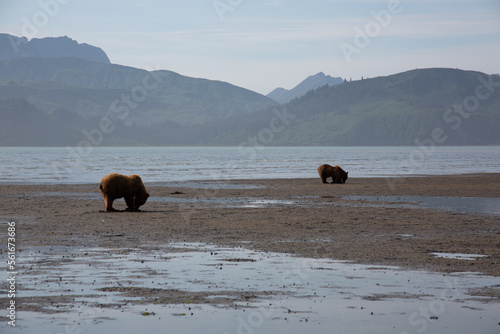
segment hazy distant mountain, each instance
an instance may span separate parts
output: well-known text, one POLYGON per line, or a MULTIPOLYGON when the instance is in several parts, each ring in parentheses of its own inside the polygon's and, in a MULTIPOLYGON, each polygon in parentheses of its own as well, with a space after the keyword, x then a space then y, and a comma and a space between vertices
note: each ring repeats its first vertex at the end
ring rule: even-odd
POLYGON ((0 61, 0 98, 9 99, 14 98, 26 100, 39 110, 46 112, 63 109, 85 118, 104 117, 114 110, 127 110, 127 124, 148 125, 170 120, 180 124, 198 124, 213 120, 218 120, 270 107, 278 103, 260 94, 224 82, 186 77, 174 72, 163 70, 151 72, 135 68, 111 64, 92 62, 76 58, 64 58, 22 58, 0 61))
POLYGON ((304 95, 309 91, 320 87, 326 85, 332 86, 343 82, 343 79, 339 77, 335 77, 327 76, 322 72, 315 75, 310 76, 303 81, 291 90, 287 90, 283 88, 276 88, 266 96, 282 104, 287 103, 293 99, 300 97, 304 95))
MULTIPOLYGON (((388 145, 475 145, 500 145, 500 77, 472 71, 437 68, 413 70, 388 76, 330 85, 323 84, 282 106, 268 97, 224 82, 186 77, 174 72, 163 70, 150 72, 135 68, 69 57, 18 57, 0 62, 0 146, 131 145, 232 145, 253 148, 274 145, 319 145, 323 146, 388 145)), ((309 84, 325 75, 320 73, 303 81, 309 84)))
POLYGON ((105 52, 100 48, 86 44, 80 44, 67 36, 54 38, 52 37, 38 39, 38 37, 28 41, 26 37, 18 37, 7 34, 0 34, 0 60, 4 60, 28 57, 75 57, 90 61, 109 64, 110 62, 105 52))
POLYGON ((217 129, 210 131, 211 136, 205 137, 204 142, 213 145, 237 145, 250 146, 254 145, 319 146, 338 146, 407 145, 411 146, 426 145, 425 151, 432 150, 432 146, 447 145, 500 145, 500 75, 490 76, 481 72, 442 68, 431 68, 414 70, 387 76, 343 83, 330 87, 326 86, 310 91, 304 96, 280 107, 256 112, 251 115, 228 119, 217 123, 205 124, 198 131, 202 135, 202 130, 217 129))
POLYGON ((89 125, 77 115, 60 110, 49 113, 42 112, 23 99, 0 99, 0 146, 56 146, 75 145, 82 140, 80 129, 84 128, 89 125))
POLYGON ((417 145, 415 140, 436 145, 500 145, 500 139, 500 77, 496 75, 491 76, 481 72, 444 68, 430 68, 409 71, 388 76, 343 83, 332 87, 324 87, 309 92, 304 96, 285 105, 288 113, 295 116, 292 122, 274 138, 274 145, 417 145))

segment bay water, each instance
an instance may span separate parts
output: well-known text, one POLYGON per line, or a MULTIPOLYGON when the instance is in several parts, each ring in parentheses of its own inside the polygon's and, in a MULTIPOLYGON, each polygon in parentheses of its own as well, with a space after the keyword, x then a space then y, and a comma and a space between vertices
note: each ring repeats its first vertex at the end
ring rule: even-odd
POLYGON ((113 172, 125 174, 140 174, 146 184, 157 183, 180 182, 191 180, 211 181, 215 180, 312 178, 317 177, 317 167, 322 164, 338 165, 349 172, 349 177, 371 177, 489 173, 500 173, 500 146, 444 147, 420 147, 414 146, 398 147, 258 147, 89 147, 85 148, 63 147, 0 147, 0 182, 13 184, 98 183, 103 176, 113 172))

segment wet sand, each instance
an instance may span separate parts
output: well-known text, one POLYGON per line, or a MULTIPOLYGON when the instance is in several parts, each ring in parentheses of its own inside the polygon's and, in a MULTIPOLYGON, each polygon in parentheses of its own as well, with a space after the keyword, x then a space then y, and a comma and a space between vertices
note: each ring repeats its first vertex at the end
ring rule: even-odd
MULTIPOLYGON (((477 310, 490 326, 500 295, 497 283, 500 271, 500 174, 389 178, 351 178, 344 184, 322 184, 319 178, 309 179, 243 180, 151 184, 144 181, 151 196, 140 212, 126 212, 123 199, 117 200, 113 206, 121 212, 104 212, 104 203, 97 184, 55 185, 1 184, 0 223, 2 237, 7 241, 7 222, 16 222, 16 256, 19 273, 17 302, 21 323, 28 330, 60 331, 68 316, 89 325, 93 332, 109 332, 98 326, 112 326, 139 317, 167 318, 184 326, 183 322, 172 318, 193 316, 193 325, 241 315, 241 307, 252 309, 273 303, 274 315, 269 326, 294 326, 292 320, 302 323, 331 315, 316 301, 316 291, 334 294, 322 299, 345 315, 347 325, 363 313, 370 326, 379 322, 384 330, 388 320, 397 322, 399 327, 408 330, 408 318, 419 304, 442 303, 443 291, 463 294, 455 303, 446 302, 446 312, 458 315, 441 322, 444 327, 463 320, 475 325, 483 324, 467 307, 477 310), (344 274, 329 259, 350 261, 367 266, 363 272, 358 269, 344 274), (455 272, 476 272, 494 277, 460 276, 459 281, 470 283, 447 290, 455 272), (469 259, 438 257, 432 253, 476 254, 469 259), (292 279, 300 282, 281 286, 285 273, 300 270, 292 279), (307 302, 315 312, 294 314, 292 309, 307 302), (370 276, 385 273, 385 266, 397 266, 404 270, 375 278, 370 276), (237 250, 232 257, 220 261, 220 248, 237 250), (444 273, 424 278, 429 282, 420 284, 418 277, 428 272, 444 273), (239 284, 229 272, 239 275, 254 275, 254 282, 244 276, 239 284), (304 258, 305 264, 287 259, 282 253, 304 258), (325 278, 309 286, 308 278, 324 274, 325 278), (357 293, 350 280, 355 278, 363 288, 357 293), (259 251, 248 259, 244 249, 259 251), (216 303, 221 311, 214 314, 210 307, 216 303), (220 273, 224 279, 214 281, 214 271, 220 273), (263 285, 245 290, 250 282, 263 285), (194 271, 186 271, 185 264, 196 266, 194 271), (266 252, 272 259, 264 260, 261 252, 266 252), (175 275, 173 266, 177 260, 180 264, 175 275), (268 279, 260 280, 263 269, 268 279), (385 308, 393 310, 385 314, 379 310, 385 308), (237 286, 223 288, 229 282, 237 286), (405 294, 413 286, 414 294, 405 294)), ((8 299, 0 296, 0 306, 7 307, 8 299)), ((230 320, 226 325, 232 330, 239 325, 230 320)), ((424 321, 437 320, 439 313, 424 321)), ((0 257, 6 259, 5 251, 0 257)))
MULTIPOLYGON (((406 200, 408 196, 442 197, 500 198, 500 174, 481 174, 477 175, 432 176, 391 179, 379 178, 351 178, 344 184, 322 184, 320 179, 235 180, 161 184, 145 184, 151 196, 140 212, 104 212, 104 203, 98 191, 98 183, 81 185, 19 185, 1 184, 0 220, 16 222, 16 240, 18 252, 39 246, 126 248, 149 247, 153 244, 164 245, 171 242, 197 242, 230 246, 243 246, 253 250, 287 253, 305 257, 347 260, 363 264, 392 265, 404 268, 444 272, 475 272, 500 277, 500 215, 481 213, 481 208, 471 207, 464 211, 421 207, 406 200), (473 260, 441 258, 430 253, 456 253, 486 255, 473 260), (366 200, 360 197, 375 196, 366 200)), ((500 300, 498 289, 489 289, 477 293, 500 300)), ((113 204, 116 209, 125 210, 125 204, 122 198, 113 204)), ((7 226, 2 224, 5 228, 1 233, 6 240, 7 226)))

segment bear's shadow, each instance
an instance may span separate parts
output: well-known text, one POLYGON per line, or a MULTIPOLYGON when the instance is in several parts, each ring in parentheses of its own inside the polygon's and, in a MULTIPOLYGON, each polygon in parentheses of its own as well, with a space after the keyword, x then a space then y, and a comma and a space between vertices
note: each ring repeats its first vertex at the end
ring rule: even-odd
POLYGON ((156 211, 143 210, 137 209, 130 209, 128 208, 124 210, 114 209, 113 211, 99 210, 99 213, 154 213, 162 213, 173 212, 171 211, 166 210, 156 211))

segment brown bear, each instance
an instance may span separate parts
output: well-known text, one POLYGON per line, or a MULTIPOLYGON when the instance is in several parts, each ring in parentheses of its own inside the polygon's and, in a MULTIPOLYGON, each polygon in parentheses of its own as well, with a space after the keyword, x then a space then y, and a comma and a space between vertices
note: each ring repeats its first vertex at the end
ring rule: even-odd
POLYGON ((99 185, 99 188, 105 202, 107 212, 116 211, 112 206, 114 200, 120 198, 124 197, 127 207, 127 211, 138 211, 140 206, 144 205, 149 196, 149 195, 139 175, 133 175, 127 176, 116 173, 112 173, 104 177, 103 177, 99 185))
POLYGON ((332 182, 330 183, 345 183, 348 177, 348 172, 345 172, 341 167, 337 166, 333 167, 327 164, 322 165, 318 167, 318 172, 323 183, 328 183, 327 180, 328 176, 332 178, 332 182))

